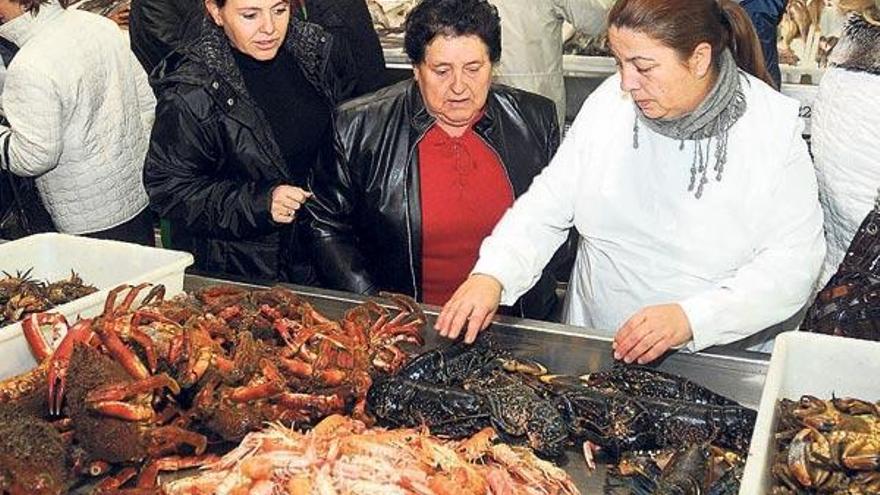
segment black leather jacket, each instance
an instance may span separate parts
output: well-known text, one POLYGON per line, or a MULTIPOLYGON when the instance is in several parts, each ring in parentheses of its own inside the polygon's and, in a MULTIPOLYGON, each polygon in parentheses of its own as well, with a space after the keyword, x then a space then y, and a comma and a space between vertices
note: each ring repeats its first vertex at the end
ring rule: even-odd
POLYGON ((157 66, 162 59, 174 49, 185 45, 187 41, 197 38, 199 33, 202 19, 207 16, 203 0, 132 0, 129 18, 129 32, 132 50, 148 74, 157 66))
MULTIPOLYGON (((384 290, 406 293, 421 299, 422 232, 417 145, 436 120, 426 110, 417 85, 412 81, 405 81, 344 104, 337 108, 336 162, 319 165, 315 170, 311 186, 314 196, 307 206, 312 214, 314 259, 323 283, 333 288, 369 294, 384 290)), ((543 97, 504 86, 492 86, 483 118, 474 125, 474 130, 499 156, 517 197, 526 191, 532 180, 549 162, 559 144, 559 131, 553 102, 543 97)), ((555 303, 555 282, 545 274, 534 289, 518 302, 512 312, 519 316, 545 319, 555 303)))
POLYGON ((385 66, 385 61, 379 38, 375 29, 365 0, 304 0, 305 8, 296 9, 296 12, 302 19, 319 25, 331 34, 335 40, 344 40, 345 44, 351 51, 353 62, 352 70, 356 75, 357 82, 353 96, 365 95, 393 82, 385 66))
MULTIPOLYGON (((152 207, 160 216, 171 219, 172 246, 193 252, 196 271, 213 275, 256 281, 288 281, 298 283, 313 283, 314 275, 301 232, 307 225, 302 215, 291 225, 275 224, 270 213, 271 190, 281 183, 297 184, 291 176, 265 117, 248 92, 233 58, 229 42, 221 29, 211 24, 203 29, 202 37, 186 47, 172 53, 158 66, 151 80, 158 97, 155 122, 144 169, 144 181, 152 207)), ((332 38, 319 26, 292 20, 283 49, 289 50, 299 62, 307 78, 332 107, 351 92, 355 82, 336 73, 336 68, 349 62, 333 48, 332 38)), ((333 150, 328 137, 325 154, 333 150)))

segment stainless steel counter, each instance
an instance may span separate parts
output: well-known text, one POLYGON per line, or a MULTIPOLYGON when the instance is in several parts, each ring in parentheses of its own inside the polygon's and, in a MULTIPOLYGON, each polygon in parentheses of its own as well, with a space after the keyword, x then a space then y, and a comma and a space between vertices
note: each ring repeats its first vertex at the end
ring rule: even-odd
MULTIPOLYGON (((498 340, 517 353, 540 361, 555 373, 578 375, 608 367, 613 364, 610 338, 585 335, 583 329, 555 323, 498 316, 496 322, 487 330, 498 336, 498 340)), ((757 408, 768 364, 762 354, 748 353, 724 355, 699 353, 693 354, 679 352, 670 355, 657 367, 687 377, 717 392, 732 398, 750 407, 757 408)), ((333 318, 341 317, 345 310, 367 299, 356 294, 292 285, 287 285, 308 300, 320 311, 333 318)), ((184 284, 184 290, 192 290, 209 285, 229 282, 196 276, 187 275, 184 284)), ((429 329, 426 333, 426 350, 442 344, 444 340, 429 329)), ((426 304, 425 311, 431 326, 440 308, 426 304)))
MULTIPOLYGON (((544 364, 554 373, 578 375, 611 366, 613 362, 609 338, 584 335, 580 329, 560 324, 504 317, 499 317, 488 330, 497 336, 497 340, 506 345, 517 354, 535 359, 544 364)), ((658 368, 682 375, 757 410, 768 365, 766 359, 755 359, 758 355, 726 355, 674 353, 665 358, 658 368)), ((349 308, 365 300, 361 295, 292 285, 290 287, 307 299, 320 311, 330 317, 338 318, 349 308)), ((592 473, 587 472, 581 453, 573 450, 568 453, 568 461, 564 468, 573 478, 583 494, 601 494, 605 476, 604 466, 592 473)), ((224 282, 219 280, 187 275, 183 288, 189 290, 224 282)), ((441 345, 444 341, 431 330, 426 330, 426 350, 441 345)), ((424 306, 431 326, 439 310, 436 306, 424 306)))

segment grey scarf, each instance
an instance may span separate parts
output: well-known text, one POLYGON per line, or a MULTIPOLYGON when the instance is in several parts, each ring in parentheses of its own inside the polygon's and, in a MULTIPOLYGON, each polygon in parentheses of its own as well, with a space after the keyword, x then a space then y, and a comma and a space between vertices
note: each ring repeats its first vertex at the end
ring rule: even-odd
POLYGON ((694 152, 688 191, 692 191, 696 188, 695 196, 698 200, 702 195, 704 186, 708 182, 707 173, 713 141, 715 146, 714 150, 715 162, 713 169, 716 181, 721 180, 727 158, 728 131, 746 111, 746 102, 739 70, 733 57, 728 49, 721 54, 719 76, 713 88, 704 100, 694 111, 678 118, 669 120, 647 118, 637 106, 637 118, 633 130, 633 147, 638 150, 638 127, 641 122, 658 134, 681 141, 680 147, 683 151, 685 141, 694 141, 694 152))

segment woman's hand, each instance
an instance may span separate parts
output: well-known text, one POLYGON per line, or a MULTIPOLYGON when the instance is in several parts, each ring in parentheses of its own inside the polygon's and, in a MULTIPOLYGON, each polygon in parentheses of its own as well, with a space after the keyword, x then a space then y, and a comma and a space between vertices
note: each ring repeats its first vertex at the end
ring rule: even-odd
POLYGON ((289 224, 294 220, 296 213, 302 206, 312 195, 312 193, 291 185, 280 185, 273 189, 270 210, 273 220, 278 223, 289 224))
POLYGON ((472 274, 456 291, 450 299, 444 306, 435 324, 435 329, 439 331, 440 335, 452 339, 457 339, 467 322, 467 329, 464 341, 469 344, 474 342, 478 333, 489 325, 497 310, 500 303, 502 284, 492 276, 483 274, 472 274))
POLYGON ((618 331, 613 343, 614 358, 628 363, 637 362, 641 364, 649 363, 659 357, 671 348, 681 346, 690 340, 693 336, 687 316, 679 304, 664 304, 645 307, 633 315, 618 331))

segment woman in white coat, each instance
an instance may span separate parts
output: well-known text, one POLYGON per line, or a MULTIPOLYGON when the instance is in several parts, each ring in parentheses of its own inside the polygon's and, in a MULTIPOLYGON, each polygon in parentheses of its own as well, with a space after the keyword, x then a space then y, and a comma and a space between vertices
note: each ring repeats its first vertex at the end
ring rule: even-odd
POLYGON ((65 8, 55 0, 1 0, 0 5, 0 36, 20 46, 7 71, 1 106, 10 125, 0 127, 0 166, 17 175, 36 177, 36 185, 57 229, 62 232, 148 244, 154 244, 152 224, 142 173, 154 112, 155 101, 145 73, 129 49, 124 33, 112 21, 94 14, 65 8))
POLYGON ((695 350, 742 340, 792 316, 806 303, 825 252, 816 182, 798 115, 798 103, 771 89, 756 36, 745 12, 731 0, 619 0, 609 14, 609 42, 620 69, 587 99, 554 160, 510 210, 484 242, 474 272, 445 305, 436 325, 442 335, 456 339, 466 325, 466 342, 488 325, 498 304, 515 299, 531 285, 570 227, 576 228, 581 237, 566 302, 565 322, 614 334, 614 358, 630 362, 648 363, 674 347, 695 350))
POLYGON ((861 222, 872 208, 880 186, 880 95, 880 12, 875 8, 860 14, 852 14, 849 18, 842 37, 832 53, 830 66, 823 76, 814 108, 812 142, 821 200, 825 215, 825 228, 828 250, 819 280, 822 286, 836 272, 861 222))

